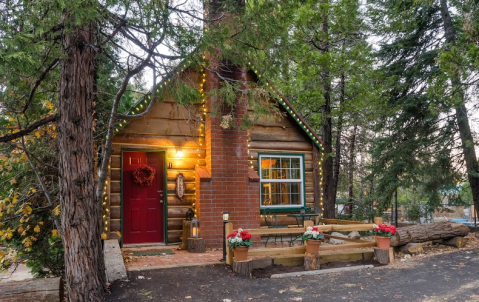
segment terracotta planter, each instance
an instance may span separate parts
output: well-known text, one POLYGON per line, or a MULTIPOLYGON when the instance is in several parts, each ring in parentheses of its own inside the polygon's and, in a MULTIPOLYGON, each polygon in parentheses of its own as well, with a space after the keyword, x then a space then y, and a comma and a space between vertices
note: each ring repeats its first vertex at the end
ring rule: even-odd
POLYGON ((321 240, 314 240, 308 239, 306 242, 306 252, 309 253, 313 254, 317 254, 319 253, 319 249, 321 242, 321 240))
POLYGON ((238 261, 242 261, 247 260, 248 251, 249 247, 247 246, 239 246, 234 248, 234 260, 238 261))
POLYGON ((390 247, 391 239, 391 237, 385 236, 376 236, 377 246, 379 248, 386 249, 390 247))

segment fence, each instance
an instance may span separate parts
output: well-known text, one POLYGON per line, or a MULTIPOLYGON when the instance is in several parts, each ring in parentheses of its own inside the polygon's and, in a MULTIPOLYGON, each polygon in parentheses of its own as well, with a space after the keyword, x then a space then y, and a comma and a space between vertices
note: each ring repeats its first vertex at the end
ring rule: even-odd
MULTIPOLYGON (((320 252, 322 256, 336 255, 338 259, 344 259, 338 261, 353 260, 352 254, 363 254, 360 259, 364 257, 364 252, 352 251, 350 249, 367 248, 371 248, 376 246, 376 242, 366 240, 337 237, 325 234, 325 237, 343 240, 350 243, 335 245, 320 245, 320 252), (332 251, 332 255, 327 253, 332 251)), ((322 219, 322 223, 331 223, 327 225, 317 225, 318 229, 323 232, 330 232, 334 231, 339 232, 364 231, 369 231, 373 229, 373 224, 345 220, 331 219, 322 219)), ((304 257, 305 249, 304 245, 298 247, 264 248, 251 248, 248 253, 249 256, 256 257, 258 256, 276 258, 293 258, 304 257)), ((300 235, 305 232, 306 228, 313 225, 313 221, 304 221, 304 227, 292 228, 268 228, 246 229, 250 234, 259 236, 283 234, 300 235)), ((226 258, 226 262, 229 266, 233 264, 233 252, 227 248, 226 258)), ((232 233, 234 229, 233 223, 229 222, 225 226, 226 235, 232 233)))

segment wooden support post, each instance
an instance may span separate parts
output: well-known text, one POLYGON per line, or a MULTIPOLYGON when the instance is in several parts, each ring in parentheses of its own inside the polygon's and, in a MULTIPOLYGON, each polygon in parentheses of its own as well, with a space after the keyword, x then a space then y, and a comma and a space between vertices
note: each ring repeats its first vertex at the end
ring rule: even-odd
POLYGON ((383 222, 383 218, 381 217, 374 217, 374 224, 379 225, 377 224, 382 224, 383 222))
POLYGON ((202 238, 188 238, 187 243, 188 247, 188 251, 192 253, 203 253, 206 251, 205 246, 205 240, 202 238))
MULTIPOLYGON (((226 243, 226 264, 228 265, 232 265, 233 263, 233 254, 230 248, 229 248, 226 243)), ((229 234, 233 233, 233 223, 229 222, 225 224, 225 236, 224 240, 226 241, 227 244, 227 240, 226 238, 229 234)))
POLYGON ((312 227, 314 226, 314 222, 310 220, 306 220, 305 222, 304 220, 304 227, 306 231, 307 227, 311 226, 312 227))
POLYGON ((187 239, 189 238, 190 234, 191 221, 185 220, 183 220, 183 224, 182 235, 181 239, 182 243, 179 245, 179 249, 184 250, 188 250, 188 243, 187 239))
POLYGON ((394 263, 394 250, 393 248, 389 248, 385 249, 375 247, 374 250, 374 257, 379 263, 384 264, 394 263))
POLYGON ((59 278, 31 279, 20 281, 0 282, 0 301, 22 302, 29 301, 39 301, 52 302, 63 301, 64 297, 64 288, 62 279, 58 277, 59 278))
POLYGON ((252 259, 247 259, 249 260, 240 261, 234 260, 233 263, 233 271, 236 273, 247 276, 247 277, 251 277, 253 268, 253 263, 252 259))
POLYGON ((318 254, 314 254, 306 252, 304 258, 304 266, 305 270, 319 270, 320 268, 320 256, 318 252, 318 254))

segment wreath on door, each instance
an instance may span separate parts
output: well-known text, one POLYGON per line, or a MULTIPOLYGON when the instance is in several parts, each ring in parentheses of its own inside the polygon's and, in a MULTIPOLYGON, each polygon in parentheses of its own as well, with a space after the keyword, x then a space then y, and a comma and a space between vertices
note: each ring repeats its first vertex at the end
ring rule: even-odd
POLYGON ((142 186, 150 186, 153 182, 156 171, 153 167, 147 165, 143 165, 133 170, 132 176, 133 175, 134 182, 142 186))

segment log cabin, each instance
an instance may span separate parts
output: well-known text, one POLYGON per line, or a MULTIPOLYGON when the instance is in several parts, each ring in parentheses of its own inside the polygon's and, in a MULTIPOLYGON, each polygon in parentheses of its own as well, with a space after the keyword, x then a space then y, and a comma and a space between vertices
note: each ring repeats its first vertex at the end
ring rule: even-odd
MULTIPOLYGON (((122 245, 155 244, 173 244, 181 241, 183 223, 190 208, 200 220, 200 236, 205 239, 206 247, 221 247, 223 242, 223 228, 222 211, 230 212, 230 220, 236 226, 246 228, 257 228, 265 224, 261 214, 264 209, 271 209, 277 213, 279 224, 296 225, 296 219, 286 215, 306 207, 314 207, 317 212, 321 212, 321 157, 321 140, 301 116, 282 95, 269 84, 271 100, 281 114, 270 117, 258 117, 249 128, 242 127, 240 122, 248 115, 254 114, 245 100, 239 97, 237 105, 232 108, 219 105, 222 101, 209 92, 222 86, 221 76, 227 77, 247 87, 248 83, 257 82, 261 76, 252 63, 242 66, 234 66, 225 62, 213 62, 215 58, 206 58, 210 67, 195 66, 195 60, 187 60, 157 86, 155 94, 162 97, 162 102, 156 102, 145 117, 129 121, 123 120, 118 122, 113 141, 104 207, 104 231, 113 239, 119 231, 122 245), (201 96, 195 105, 182 105, 180 100, 168 93, 169 87, 179 80, 189 83, 198 90, 201 96), (148 186, 134 175, 140 173, 144 181, 151 173, 141 170, 144 165, 154 168, 155 172, 148 186)), ((151 94, 133 107, 129 115, 144 111, 151 99, 151 94)))

